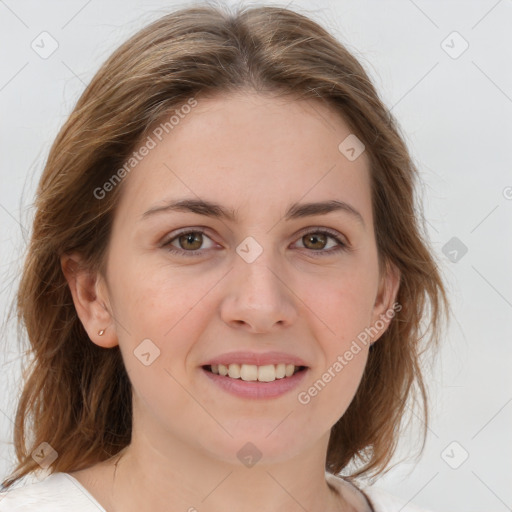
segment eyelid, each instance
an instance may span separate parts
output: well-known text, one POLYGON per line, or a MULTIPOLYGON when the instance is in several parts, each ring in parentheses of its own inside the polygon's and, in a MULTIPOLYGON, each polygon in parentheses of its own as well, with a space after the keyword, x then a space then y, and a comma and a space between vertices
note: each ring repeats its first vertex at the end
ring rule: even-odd
POLYGON ((321 226, 312 226, 303 229, 299 232, 297 236, 301 237, 307 234, 312 233, 321 233, 326 234, 333 238, 338 240, 339 242, 348 247, 350 246, 350 243, 346 236, 336 230, 329 228, 321 226))
MULTIPOLYGON (((310 226, 299 231, 295 236, 298 240, 308 234, 325 234, 337 243, 337 247, 326 250, 317 250, 301 248, 314 256, 325 256, 334 254, 343 251, 351 250, 351 245, 347 238, 337 231, 330 228, 318 226, 310 226)), ((189 251, 177 248, 170 244, 183 234, 199 233, 205 236, 215 244, 216 243, 208 233, 209 229, 204 226, 193 226, 191 227, 183 228, 165 237, 159 245, 174 254, 192 256, 203 254, 208 249, 199 249, 189 251)))
MULTIPOLYGON (((211 236, 208 235, 209 229, 204 226, 193 226, 191 227, 183 228, 173 232, 163 238, 162 242, 160 242, 159 246, 165 248, 169 246, 174 241, 181 236, 186 234, 193 233, 199 233, 208 238, 214 243, 215 243, 211 236)), ((204 252, 204 249, 200 249, 193 251, 184 251, 186 250, 176 248, 176 252, 183 252, 187 254, 193 254, 196 252, 204 252)))

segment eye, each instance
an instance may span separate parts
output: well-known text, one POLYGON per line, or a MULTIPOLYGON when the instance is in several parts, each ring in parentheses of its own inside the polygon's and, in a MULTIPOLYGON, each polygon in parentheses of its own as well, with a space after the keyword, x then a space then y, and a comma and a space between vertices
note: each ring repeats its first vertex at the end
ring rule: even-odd
MULTIPOLYGON (((203 229, 189 229, 176 234, 160 245, 173 254, 181 255, 194 256, 202 254, 204 249, 212 249, 215 245, 213 241, 206 235, 203 229), (208 247, 202 247, 206 239, 211 243, 208 247)), ((302 234, 299 240, 303 248, 308 249, 308 252, 314 256, 325 256, 348 250, 350 246, 341 240, 338 233, 325 228, 318 228, 302 234)))
POLYGON ((195 255, 201 252, 199 250, 203 244, 205 239, 211 242, 210 247, 205 248, 212 248, 214 244, 212 240, 201 230, 193 230, 183 231, 174 236, 163 243, 162 246, 168 249, 170 253, 179 254, 195 255))
POLYGON ((348 244, 344 243, 339 237, 337 233, 325 228, 310 231, 302 235, 300 239, 304 247, 310 250, 310 252, 316 252, 315 256, 320 255, 330 255, 342 251, 348 250, 348 244), (329 247, 329 240, 331 240, 330 247, 329 247), (324 249, 328 248, 328 250, 324 249))

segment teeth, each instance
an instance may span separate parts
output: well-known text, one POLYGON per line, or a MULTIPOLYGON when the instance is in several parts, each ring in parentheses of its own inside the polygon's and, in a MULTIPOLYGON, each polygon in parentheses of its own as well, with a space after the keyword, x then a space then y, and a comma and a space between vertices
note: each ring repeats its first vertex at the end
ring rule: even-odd
MULTIPOLYGON (((256 365, 249 365, 243 364, 240 369, 240 371, 238 375, 242 380, 247 381, 254 381, 259 380, 259 369, 256 365)), ((229 364, 229 370, 233 366, 238 366, 238 365, 229 364)), ((231 377, 231 373, 229 371, 228 375, 231 377)), ((265 367, 260 367, 261 369, 265 367)))
POLYGON ((228 376, 232 378, 240 378, 241 376, 241 369, 240 365, 236 364, 230 364, 228 367, 228 376))
POLYGON ((274 380, 292 376, 299 367, 296 367, 292 364, 288 364, 266 365, 260 366, 245 364, 238 364, 234 363, 229 365, 225 365, 221 364, 217 365, 211 365, 211 369, 212 373, 237 379, 240 378, 245 381, 273 382, 274 380))

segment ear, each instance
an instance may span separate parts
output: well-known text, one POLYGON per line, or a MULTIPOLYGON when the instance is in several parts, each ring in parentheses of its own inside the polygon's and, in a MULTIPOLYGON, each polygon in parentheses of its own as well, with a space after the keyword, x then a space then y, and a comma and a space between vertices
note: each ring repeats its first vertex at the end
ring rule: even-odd
POLYGON ((62 270, 69 286, 77 313, 91 341, 104 348, 111 348, 118 344, 113 315, 110 312, 107 288, 104 278, 99 273, 90 271, 83 266, 81 258, 77 253, 62 255, 60 260, 62 270), (98 333, 103 330, 102 336, 98 333))
POLYGON ((399 289, 401 276, 400 272, 396 266, 390 262, 386 262, 384 266, 384 271, 381 277, 377 294, 372 313, 372 324, 373 329, 370 330, 372 334, 372 343, 376 342, 384 333, 387 329, 392 319, 402 307, 400 304, 396 304, 396 298, 399 289))

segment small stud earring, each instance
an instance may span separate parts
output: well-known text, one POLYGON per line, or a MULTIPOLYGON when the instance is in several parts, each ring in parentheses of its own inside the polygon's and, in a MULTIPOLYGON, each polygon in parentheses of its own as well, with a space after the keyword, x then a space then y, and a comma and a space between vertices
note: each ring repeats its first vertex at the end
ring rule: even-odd
POLYGON ((103 329, 99 331, 98 334, 100 336, 102 336, 104 334, 105 330, 106 329, 103 329))

